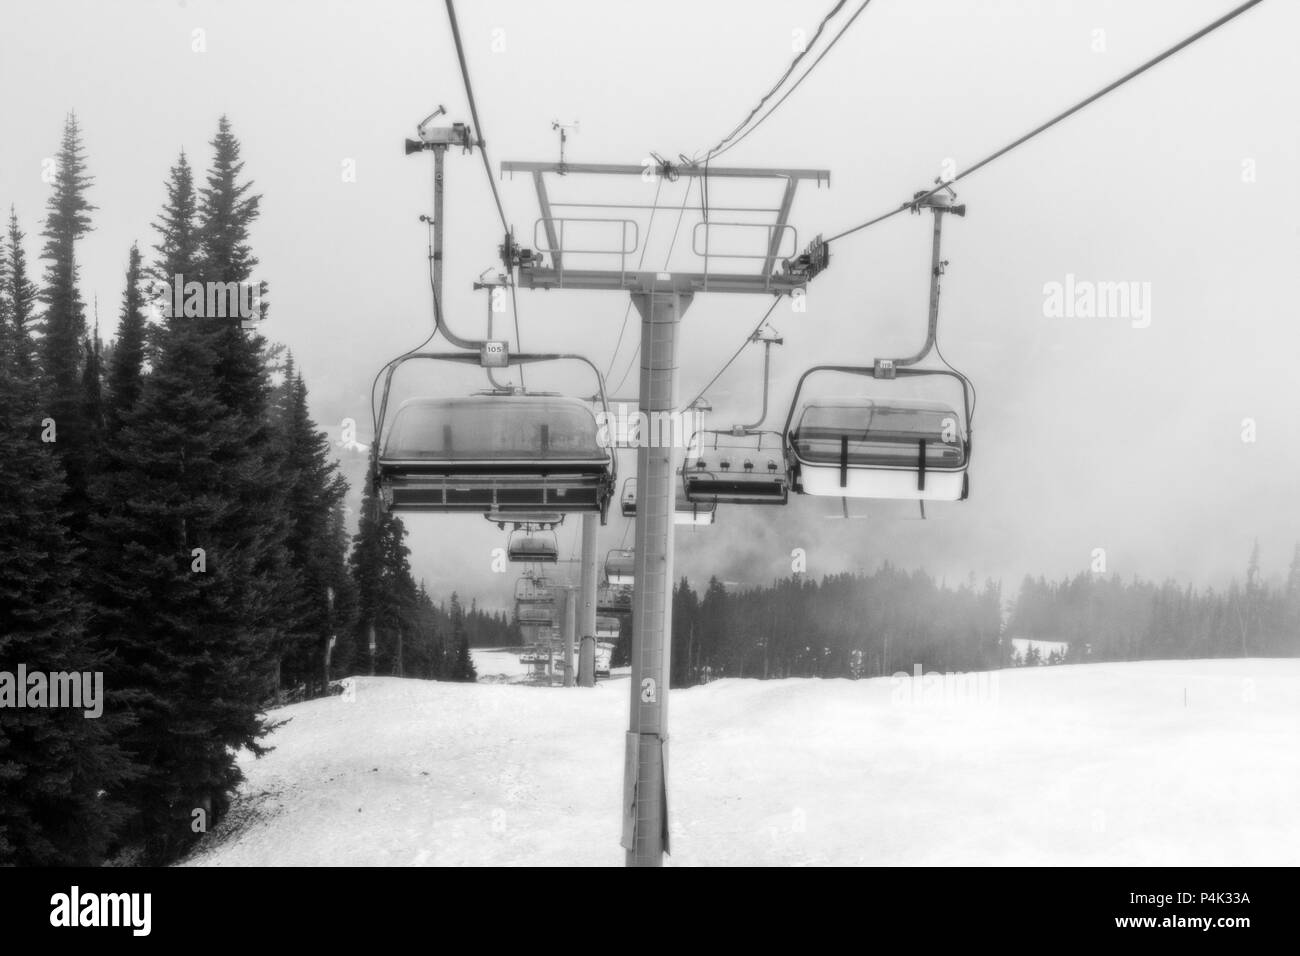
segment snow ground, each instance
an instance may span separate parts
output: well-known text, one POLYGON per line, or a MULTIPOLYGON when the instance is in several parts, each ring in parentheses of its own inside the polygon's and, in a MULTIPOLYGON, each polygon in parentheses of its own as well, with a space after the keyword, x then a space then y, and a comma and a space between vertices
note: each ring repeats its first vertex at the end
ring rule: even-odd
MULTIPOLYGON (((517 683, 529 681, 533 673, 530 665, 519 662, 519 649, 512 650, 496 648, 494 649, 471 649, 471 655, 480 681, 487 683, 517 683)), ((630 673, 630 667, 612 668, 611 678, 627 677, 630 673)), ((557 657, 557 675, 559 665, 557 657)))
MULTIPOLYGON (((728 680, 672 693, 669 786, 673 864, 1298 865, 1300 857, 1300 660, 1223 660, 1101 664, 1005 670, 969 680, 728 680)), ((269 739, 277 750, 258 761, 245 754, 247 781, 231 815, 187 863, 201 865, 622 865, 620 808, 628 683, 616 680, 583 690, 358 677, 354 695, 293 704, 273 713, 285 722, 269 739)))
POLYGON ((480 680, 489 681, 506 681, 526 678, 531 671, 531 667, 520 662, 518 650, 492 649, 471 649, 471 657, 480 680))

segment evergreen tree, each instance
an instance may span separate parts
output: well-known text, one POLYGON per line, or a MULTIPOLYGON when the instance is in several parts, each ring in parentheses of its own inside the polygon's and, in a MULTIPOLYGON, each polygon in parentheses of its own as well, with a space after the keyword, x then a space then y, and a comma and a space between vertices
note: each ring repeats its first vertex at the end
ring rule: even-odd
POLYGON ((162 212, 153 225, 160 238, 158 244, 152 247, 157 259, 148 274, 154 279, 153 295, 169 305, 173 302, 172 291, 178 274, 183 282, 200 279, 202 257, 200 246, 197 199, 192 171, 185 154, 182 150, 175 165, 171 167, 166 188, 167 198, 162 212))
POLYGON ((96 320, 92 334, 85 342, 83 347, 86 358, 81 380, 83 418, 91 425, 89 435, 90 461, 97 462, 104 426, 104 409, 102 373, 102 342, 99 335, 98 321, 96 320))
MULTIPOLYGON (((294 625, 292 595, 296 582, 285 541, 290 530, 286 502, 290 487, 283 461, 284 448, 274 421, 266 342, 259 334, 244 331, 238 321, 211 317, 179 320, 201 330, 215 357, 213 391, 231 425, 243 433, 242 462, 228 473, 234 482, 229 491, 242 506, 226 515, 222 533, 237 541, 250 570, 246 627, 263 633, 269 642, 280 644, 286 631, 294 625)), ((241 181, 244 165, 239 159, 240 147, 224 115, 212 142, 213 161, 198 199, 196 216, 199 269, 204 282, 247 283, 258 260, 251 254, 250 229, 258 214, 260 197, 249 194, 252 183, 241 181)), ((165 226, 181 223, 184 209, 179 208, 159 221, 165 226)))
MULTIPOLYGON (((104 557, 96 585, 105 608, 98 625, 105 645, 113 651, 114 678, 134 722, 123 743, 145 772, 127 792, 136 812, 129 837, 143 843, 149 862, 168 862, 197 837, 191 825, 199 818, 210 828, 221 818, 242 775, 234 756, 242 747, 259 754, 264 727, 259 713, 274 685, 274 650, 292 610, 285 599, 293 579, 284 542, 287 533, 286 486, 269 405, 271 391, 258 337, 244 338, 234 322, 173 314, 154 336, 150 372, 133 407, 121 414, 121 428, 96 488, 95 540, 104 557)), ((186 281, 208 279, 208 253, 227 241, 247 245, 248 219, 224 214, 226 193, 246 188, 217 175, 198 208, 184 157, 172 170, 166 205, 158 221, 157 276, 184 274, 186 281)), ((226 262, 217 278, 241 281, 226 262)), ((220 155, 213 168, 226 168, 220 155)))
POLYGON ((19 362, 22 371, 31 372, 34 367, 35 349, 29 346, 36 321, 37 288, 30 278, 23 242, 24 238, 13 206, 11 206, 6 242, 0 243, 0 295, 6 300, 6 315, 22 347, 14 349, 14 360, 19 362))
POLYGON ((241 509, 238 477, 230 473, 248 460, 241 429, 215 397, 215 357, 201 332, 180 323, 162 332, 158 361, 116 442, 107 448, 111 464, 96 487, 97 511, 92 531, 104 559, 99 570, 101 593, 114 596, 100 615, 104 643, 113 653, 110 676, 134 722, 123 741, 146 772, 126 793, 137 813, 129 836, 143 843, 149 863, 173 859, 193 838, 194 810, 201 810, 208 827, 220 818, 241 775, 232 754, 242 747, 261 753, 257 741, 265 731, 257 713, 269 684, 269 635, 249 618, 267 614, 255 582, 254 550, 231 517, 241 509))
MULTIPOLYGON (((40 672, 94 673, 104 668, 103 656, 93 650, 83 631, 88 609, 75 586, 77 553, 57 506, 66 494, 59 459, 40 438, 42 413, 30 342, 21 325, 0 322, 0 435, 6 450, 0 457, 0 615, 0 669, 14 675, 19 664, 40 672)), ((112 739, 112 717, 86 718, 84 708, 6 708, 0 714, 0 865, 95 865, 101 861, 121 817, 120 808, 109 793, 126 780, 130 773, 112 739)), ((104 696, 112 696, 117 688, 108 680, 102 686, 104 696)), ((4 299, 9 310, 12 276, 9 272, 4 299)))
POLYGON ((358 613, 357 592, 347 560, 351 543, 347 517, 351 509, 340 502, 332 510, 329 527, 330 547, 341 557, 337 580, 334 586, 335 596, 331 626, 336 641, 330 660, 330 677, 334 680, 353 674, 361 658, 355 642, 355 624, 358 613))
POLYGON ((1281 617, 1281 633, 1278 640, 1278 651, 1283 654, 1293 654, 1300 653, 1300 544, 1297 544, 1294 550, 1282 599, 1283 603, 1283 611, 1281 617))
MULTIPOLYGON (((216 136, 210 143, 214 151, 213 161, 200 194, 197 216, 202 276, 205 281, 220 283, 249 283, 258 261, 251 252, 250 230, 259 213, 260 195, 249 195, 253 183, 240 181, 245 164, 239 159, 241 148, 227 117, 221 116, 216 136)), ((264 415, 267 396, 262 337, 254 334, 245 334, 237 321, 209 319, 216 326, 215 337, 218 358, 219 398, 231 409, 255 421, 264 415)))
POLYGON ((460 682, 473 682, 477 680, 477 676, 470 652, 468 634, 466 628, 464 611, 457 594, 453 593, 451 599, 451 642, 454 649, 455 656, 448 673, 448 679, 460 682))
POLYGON ((689 687, 699 682, 698 664, 703 644, 699 618, 699 598, 691 588, 688 579, 683 576, 673 593, 672 643, 670 661, 672 687, 689 687))
POLYGON ((87 330, 84 305, 78 286, 77 243, 91 228, 90 214, 95 208, 84 196, 93 179, 87 174, 83 144, 75 113, 66 118, 51 195, 48 203, 42 257, 47 262, 40 296, 46 307, 41 342, 41 366, 50 390, 45 413, 56 421, 57 437, 55 447, 64 463, 68 491, 65 501, 74 529, 84 527, 87 482, 93 470, 95 433, 87 416, 81 381, 84 361, 84 342, 87 330))
POLYGON ((124 419, 138 402, 141 390, 145 356, 146 317, 144 311, 143 275, 142 258, 137 244, 133 244, 130 250, 116 341, 107 375, 108 395, 105 414, 109 434, 120 430, 124 419))
MULTIPOLYGON (((416 591, 409 567, 409 550, 404 546, 405 528, 398 517, 379 508, 372 473, 368 474, 362 502, 361 517, 349 559, 349 565, 356 594, 357 607, 354 640, 359 652, 367 656, 369 638, 372 628, 376 638, 375 674, 396 673, 397 648, 402 620, 407 616, 416 591)), ((369 673, 370 662, 367 658, 359 669, 369 673)))
POLYGON ((4 239, 0 237, 0 331, 7 332, 15 337, 20 333, 13 316, 13 310, 10 299, 11 295, 9 278, 10 262, 4 243, 4 239))
POLYGON ((336 610, 326 596, 332 592, 336 599, 346 580, 346 543, 335 536, 334 516, 348 488, 331 457, 328 438, 317 429, 308 412, 306 384, 290 363, 284 387, 285 403, 283 466, 289 490, 286 502, 290 525, 286 541, 293 576, 289 603, 291 624, 283 653, 285 667, 281 681, 291 687, 302 681, 309 688, 319 681, 321 694, 326 691, 324 665, 330 638, 336 631, 336 610))
POLYGON ((245 165, 240 158, 241 145, 233 134, 229 118, 223 115, 219 120, 217 133, 210 143, 214 151, 213 164, 206 177, 206 185, 201 191, 199 239, 203 254, 206 278, 217 281, 246 281, 259 261, 251 252, 248 227, 259 215, 260 195, 250 195, 252 182, 239 182, 245 165))

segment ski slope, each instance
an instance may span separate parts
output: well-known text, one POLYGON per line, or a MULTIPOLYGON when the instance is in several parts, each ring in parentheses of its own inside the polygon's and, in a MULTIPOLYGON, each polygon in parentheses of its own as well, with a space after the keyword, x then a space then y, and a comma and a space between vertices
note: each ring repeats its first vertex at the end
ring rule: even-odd
POLYGON ((479 680, 487 682, 500 682, 517 681, 527 678, 532 670, 531 666, 520 662, 518 650, 498 649, 471 649, 471 655, 479 680))
MULTIPOLYGON (((671 864, 1299 865, 1300 852, 1300 660, 1234 660, 1102 664, 1013 669, 968 680, 728 680, 672 693, 669 765, 671 864)), ((628 681, 603 682, 594 689, 543 688, 501 683, 472 685, 358 677, 354 695, 295 704, 276 711, 275 751, 260 760, 245 757, 246 783, 231 815, 186 862, 192 865, 622 865, 619 818, 628 681)))

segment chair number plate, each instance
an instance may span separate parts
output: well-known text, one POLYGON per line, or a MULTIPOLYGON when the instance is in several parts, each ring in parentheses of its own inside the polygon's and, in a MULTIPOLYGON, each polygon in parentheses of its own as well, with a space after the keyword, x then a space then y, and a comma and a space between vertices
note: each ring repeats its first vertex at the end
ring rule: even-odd
POLYGON ((482 367, 506 367, 508 363, 508 347, 506 341, 493 341, 483 342, 480 352, 480 362, 482 367))

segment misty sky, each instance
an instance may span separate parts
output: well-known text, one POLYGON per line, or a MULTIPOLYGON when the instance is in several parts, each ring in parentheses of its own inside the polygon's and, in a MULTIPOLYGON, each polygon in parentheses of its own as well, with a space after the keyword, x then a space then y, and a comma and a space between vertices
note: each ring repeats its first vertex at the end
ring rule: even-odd
MULTIPOLYGON (((931 506, 926 522, 906 503, 852 503, 859 520, 837 521, 838 499, 793 498, 786 509, 724 508, 714 528, 678 530, 677 574, 759 584, 789 572, 791 548, 806 548, 810 574, 874 567, 884 558, 949 580, 1000 578, 1010 593, 1025 572, 1058 576, 1087 570, 1098 547, 1116 573, 1217 585, 1242 572, 1257 537, 1267 579, 1283 575, 1299 536, 1300 397, 1295 275, 1299 90, 1293 49, 1300 7, 1272 0, 958 186, 969 216, 946 221, 941 346, 979 388, 969 502, 931 506), (1046 316, 1044 286, 1067 279, 1135 283, 1150 290, 1150 319, 1046 316), (1256 420, 1257 442, 1242 442, 1242 419, 1256 420)), ((167 170, 182 148, 204 169, 219 114, 229 114, 263 207, 252 238, 273 309, 264 333, 290 346, 309 384, 315 418, 336 439, 345 416, 370 440, 369 384, 380 365, 424 339, 432 323, 422 214, 431 211, 431 156, 404 157, 401 142, 441 102, 454 120, 470 121, 442 2, 88 2, 5 0, 0 16, 0 200, 15 203, 34 259, 47 195, 41 163, 56 151, 65 112, 78 111, 94 181, 95 231, 80 245, 83 291, 112 335, 130 242, 150 246, 167 170)), ((792 217, 801 244, 889 209, 934 180, 948 159, 961 169, 1230 8, 1228 0, 1111 3, 1104 0, 876 0, 808 81, 724 162, 829 169, 831 188, 802 187, 792 217)), ((552 121, 581 122, 568 146, 571 161, 629 162, 704 150, 737 124, 789 63, 793 30, 811 32, 830 2, 465 2, 458 9, 491 160, 559 158, 552 121)), ((777 307, 771 427, 781 427, 798 373, 814 362, 858 362, 915 351, 924 335, 931 218, 907 215, 833 244, 831 268, 810 286, 805 314, 777 307)), ((479 157, 449 154, 445 310, 462 335, 482 336, 486 303, 470 284, 495 263, 500 231, 479 157)), ((489 558, 504 536, 478 517, 417 516, 407 520, 414 572, 440 597, 457 588, 501 607, 515 574, 492 575, 489 558)), ((519 292, 524 349, 584 351, 605 370, 627 309, 621 293, 519 292)), ((708 380, 770 304, 766 297, 698 294, 682 328, 679 395, 685 401, 708 380)), ((748 350, 710 392, 716 427, 752 418, 759 400, 761 350, 748 350)), ((656 186, 635 180, 596 184, 571 177, 555 188, 569 199, 649 202, 656 186)), ((530 182, 521 177, 500 183, 507 214, 528 246, 538 213, 530 182)), ((658 269, 687 181, 664 185, 645 267, 658 269)), ((672 265, 687 268, 699 197, 691 196, 672 265)), ((712 204, 773 200, 773 191, 713 187, 712 204)), ((591 382, 567 368, 535 382, 591 394, 591 382)), ((612 368, 617 385, 639 335, 633 318, 612 368)), ((625 540, 625 520, 612 513, 601 551, 625 540)), ((452 382, 435 372, 402 384, 408 394, 452 382)), ((357 497, 365 458, 345 459, 357 497)), ((561 528, 562 548, 571 549, 579 521, 561 528)))

